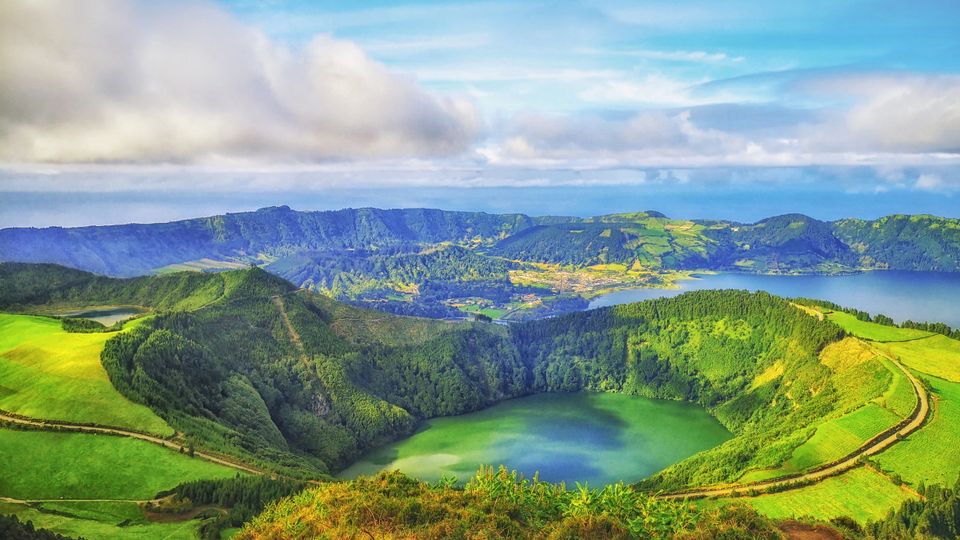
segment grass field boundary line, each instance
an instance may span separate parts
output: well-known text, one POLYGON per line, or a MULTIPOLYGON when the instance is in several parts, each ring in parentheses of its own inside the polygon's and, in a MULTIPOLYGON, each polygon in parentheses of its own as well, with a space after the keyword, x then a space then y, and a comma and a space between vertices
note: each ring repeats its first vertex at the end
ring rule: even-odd
MULTIPOLYGON (((57 421, 50 421, 14 415, 4 411, 0 411, 0 422, 41 430, 63 432, 72 432, 97 435, 107 435, 127 437, 153 443, 178 452, 183 451, 184 445, 172 440, 121 428, 80 424, 74 424, 57 421)), ((207 461, 257 475, 268 475, 272 474, 255 467, 240 463, 219 455, 206 451, 195 450, 193 455, 207 461)))

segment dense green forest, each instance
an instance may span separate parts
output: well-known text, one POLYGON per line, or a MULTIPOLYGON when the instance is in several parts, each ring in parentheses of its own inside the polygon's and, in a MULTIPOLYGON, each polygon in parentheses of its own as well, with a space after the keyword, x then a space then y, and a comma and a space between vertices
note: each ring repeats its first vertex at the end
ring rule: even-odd
POLYGON ((7 540, 70 540, 69 538, 44 529, 36 528, 31 521, 21 522, 16 515, 4 515, 0 514, 0 538, 7 540))
POLYGON ((198 530, 201 540, 220 540, 223 529, 239 527, 261 512, 271 503, 302 491, 307 485, 306 483, 287 479, 262 476, 237 476, 236 478, 216 480, 201 480, 180 484, 171 490, 158 494, 158 498, 162 497, 159 508, 147 507, 151 510, 162 511, 162 505, 180 511, 186 508, 193 508, 211 505, 229 510, 213 519, 203 521, 198 530))

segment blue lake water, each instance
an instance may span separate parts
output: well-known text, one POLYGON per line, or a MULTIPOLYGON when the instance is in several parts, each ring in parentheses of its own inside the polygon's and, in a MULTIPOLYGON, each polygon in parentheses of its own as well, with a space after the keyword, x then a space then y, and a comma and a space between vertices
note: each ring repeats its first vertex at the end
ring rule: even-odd
POLYGON ((901 323, 905 320, 943 322, 955 328, 960 328, 960 274, 952 273, 889 271, 876 271, 852 275, 836 276, 805 275, 799 276, 765 275, 726 273, 701 276, 697 279, 681 281, 679 289, 661 289, 645 288, 620 291, 600 296, 591 301, 589 308, 594 308, 678 295, 691 290, 714 289, 744 289, 754 291, 761 290, 785 297, 805 297, 822 299, 875 314, 882 313, 901 323))

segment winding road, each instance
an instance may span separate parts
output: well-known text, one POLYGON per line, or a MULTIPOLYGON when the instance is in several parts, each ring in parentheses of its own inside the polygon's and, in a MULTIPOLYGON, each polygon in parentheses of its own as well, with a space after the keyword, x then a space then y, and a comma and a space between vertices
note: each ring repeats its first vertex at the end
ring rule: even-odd
POLYGON ((842 473, 861 465, 861 458, 872 456, 886 449, 922 426, 930 412, 929 397, 921 382, 904 366, 896 359, 865 342, 875 354, 889 360, 900 369, 912 384, 917 400, 913 414, 902 422, 900 428, 883 436, 875 437, 853 452, 833 463, 824 465, 801 474, 748 483, 699 488, 660 495, 661 498, 672 499, 726 496, 752 495, 758 492, 781 491, 802 487, 842 473))

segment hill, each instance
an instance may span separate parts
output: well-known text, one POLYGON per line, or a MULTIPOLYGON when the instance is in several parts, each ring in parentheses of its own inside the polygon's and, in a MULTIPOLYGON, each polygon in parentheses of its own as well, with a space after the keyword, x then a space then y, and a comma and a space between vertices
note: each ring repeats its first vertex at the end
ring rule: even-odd
POLYGON ((97 227, 0 230, 0 261, 60 264, 105 275, 123 277, 188 270, 214 272, 255 264, 300 286, 357 305, 395 313, 440 318, 464 318, 477 311, 518 320, 557 314, 585 305, 584 298, 614 289, 668 284, 687 271, 710 270, 767 273, 841 273, 877 269, 960 271, 960 220, 927 216, 890 216, 874 220, 846 219, 828 223, 797 214, 772 217, 752 224, 718 221, 672 219, 653 211, 585 218, 412 209, 382 210, 370 208, 301 213, 282 206, 255 211, 157 224, 138 224, 97 227))

